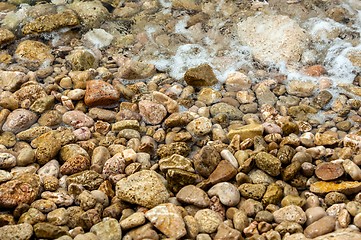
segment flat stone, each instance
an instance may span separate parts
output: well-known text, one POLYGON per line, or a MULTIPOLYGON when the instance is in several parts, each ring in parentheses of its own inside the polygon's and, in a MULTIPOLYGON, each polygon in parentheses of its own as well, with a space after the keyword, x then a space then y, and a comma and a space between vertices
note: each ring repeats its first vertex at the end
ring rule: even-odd
POLYGON ((176 127, 181 127, 185 126, 193 120, 195 118, 188 112, 175 112, 177 113, 173 113, 164 120, 164 125, 169 128, 176 127))
POLYGON ((312 183, 310 187, 310 191, 314 193, 323 194, 324 194, 335 191, 335 192, 339 192, 344 194, 349 195, 360 192, 361 190, 361 182, 353 181, 342 181, 338 183, 334 182, 333 182, 317 181, 319 182, 312 183))
POLYGON ((137 172, 129 176, 118 181, 116 185, 116 195, 121 199, 128 202, 149 208, 155 207, 156 206, 167 201, 169 197, 169 193, 157 173, 151 170, 142 170, 144 171, 137 172))
POLYGON ((26 23, 22 29, 22 33, 26 35, 29 34, 48 32, 49 32, 65 27, 72 27, 76 26, 80 24, 80 22, 76 14, 72 11, 64 11, 64 12, 53 14, 44 15, 36 18, 32 21, 28 23, 26 23))
POLYGON ((0 207, 7 208, 13 208, 17 206, 22 203, 31 204, 35 200, 39 193, 40 189, 40 177, 34 174, 25 173, 16 178, 4 183, 0 185, 0 207))
POLYGON ((185 73, 184 75, 184 79, 188 85, 193 86, 201 87, 202 86, 211 86, 217 83, 218 81, 212 69, 212 67, 207 64, 202 64, 198 66, 197 67, 188 69, 185 73))
POLYGON ((122 56, 120 57, 115 57, 115 60, 119 66, 118 71, 116 75, 117 75, 121 78, 129 80, 144 79, 151 77, 156 73, 156 69, 154 65, 152 64, 148 64, 143 62, 131 60, 131 59, 122 56))
POLYGON ((228 138, 231 139, 236 135, 240 135, 240 137, 242 141, 248 138, 254 139, 253 138, 256 136, 262 136, 263 134, 264 128, 262 124, 255 123, 251 123, 251 124, 246 125, 232 129, 231 129, 227 135, 228 138))
POLYGON ((84 101, 86 105, 91 107, 100 106, 106 106, 114 104, 118 102, 120 96, 118 91, 110 84, 104 81, 100 80, 91 80, 86 82, 86 90, 85 94, 84 101))
POLYGON ((222 182, 228 181, 237 175, 237 169, 227 160, 222 160, 217 166, 216 168, 211 174, 208 178, 208 179, 200 183, 198 186, 202 188, 207 188, 214 185, 215 184, 222 182))
POLYGON ((179 191, 176 196, 177 200, 184 203, 194 205, 198 207, 204 208, 209 206, 210 204, 210 200, 206 192, 201 189, 200 188, 193 185, 188 185, 179 190, 179 191))
POLYGON ((193 165, 192 161, 188 158, 185 157, 178 154, 174 154, 169 157, 163 158, 159 160, 159 169, 162 171, 166 171, 166 170, 175 168, 191 172, 194 172, 193 165))
POLYGON ((72 183, 81 184, 85 189, 89 190, 93 190, 97 189, 104 180, 102 176, 98 173, 92 170, 87 170, 80 172, 67 177, 66 181, 67 185, 71 184, 72 183))
POLYGON ((0 239, 15 240, 26 240, 30 239, 33 234, 33 228, 30 224, 26 223, 22 223, 24 224, 11 225, 7 225, 2 227, 0 227, 0 239))
POLYGON ((68 233, 69 228, 65 226, 57 226, 49 223, 43 222, 42 222, 34 225, 34 233, 37 238, 54 239, 64 235, 67 235, 68 233))
POLYGON ((317 86, 313 83, 308 81, 294 80, 292 82, 291 80, 287 86, 287 92, 291 95, 293 95, 299 97, 308 97, 313 95, 313 92, 316 87, 317 86))
POLYGON ((186 235, 186 231, 185 224, 182 217, 181 213, 177 206, 171 203, 167 203, 156 206, 145 213, 145 217, 160 231, 168 237, 178 239, 186 235))
POLYGON ((333 180, 337 179, 343 175, 345 171, 341 164, 329 162, 325 162, 317 165, 315 171, 316 176, 322 180, 326 181, 333 180))

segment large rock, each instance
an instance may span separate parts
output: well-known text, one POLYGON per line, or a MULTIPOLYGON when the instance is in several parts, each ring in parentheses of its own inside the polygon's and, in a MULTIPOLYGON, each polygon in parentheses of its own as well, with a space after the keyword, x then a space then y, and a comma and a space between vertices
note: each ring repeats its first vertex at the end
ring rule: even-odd
POLYGON ((254 56, 257 60, 267 64, 268 63, 275 63, 299 61, 303 51, 307 45, 308 39, 304 29, 301 28, 296 22, 287 16, 277 15, 267 15, 261 14, 259 15, 250 17, 238 24, 238 33, 242 43, 251 47, 254 56))
POLYGON ((17 206, 22 203, 26 203, 30 205, 36 198, 39 193, 40 189, 40 179, 38 175, 27 173, 21 175, 17 178, 9 181, 0 185, 0 208, 13 208, 17 206))
POLYGON ((17 62, 22 64, 27 67, 33 70, 37 69, 38 68, 44 64, 50 64, 54 61, 54 57, 51 53, 51 49, 48 46, 41 42, 37 41, 29 40, 25 40, 20 43, 17 48, 14 55, 17 62))
POLYGON ((152 208, 167 201, 169 197, 169 194, 166 188, 159 175, 155 171, 149 170, 142 170, 144 171, 137 172, 129 176, 118 181, 116 185, 116 194, 119 199, 135 204, 149 208, 152 208))
POLYGON ((29 224, 27 223, 23 223, 25 224, 11 225, 5 225, 7 226, 0 227, 0 239, 13 240, 26 240, 30 239, 33 234, 33 227, 29 224))
POLYGON ((37 118, 38 118, 36 114, 28 110, 24 109, 17 109, 15 110, 9 114, 2 128, 3 131, 7 131, 15 133, 15 134, 20 132, 28 128, 33 124, 36 122, 37 118))
POLYGON ((310 191, 319 194, 325 194, 331 192, 338 192, 343 193, 347 195, 348 195, 361 192, 361 182, 353 181, 342 181, 337 183, 335 182, 317 181, 319 182, 312 183, 310 187, 310 191))

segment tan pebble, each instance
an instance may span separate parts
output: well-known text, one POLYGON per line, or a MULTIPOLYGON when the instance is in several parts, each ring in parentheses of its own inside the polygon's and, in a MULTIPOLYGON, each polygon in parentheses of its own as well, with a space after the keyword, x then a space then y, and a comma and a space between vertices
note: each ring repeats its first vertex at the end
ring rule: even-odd
POLYGON ((326 212, 325 211, 322 207, 313 207, 309 208, 305 211, 307 218, 306 224, 307 226, 320 219, 325 216, 326 216, 326 212))
POLYGON ((304 232, 305 236, 310 238, 314 238, 331 232, 334 231, 335 227, 335 218, 331 216, 325 216, 320 219, 314 222, 305 229, 304 232))
POLYGON ((198 224, 200 233, 211 233, 216 232, 217 229, 220 224, 221 224, 222 220, 221 216, 216 212, 212 210, 208 209, 202 209, 197 212, 194 217, 198 224))

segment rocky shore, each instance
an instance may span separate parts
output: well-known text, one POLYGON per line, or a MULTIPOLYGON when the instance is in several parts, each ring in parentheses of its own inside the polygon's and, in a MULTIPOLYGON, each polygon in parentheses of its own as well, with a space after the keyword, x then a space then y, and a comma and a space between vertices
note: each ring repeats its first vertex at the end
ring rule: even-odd
POLYGON ((233 1, 161 0, 124 1, 10 0, 0 4, 0 239, 14 240, 43 239, 73 240, 207 239, 288 240, 361 240, 361 73, 361 4, 357 1, 302 0, 298 1, 233 1))

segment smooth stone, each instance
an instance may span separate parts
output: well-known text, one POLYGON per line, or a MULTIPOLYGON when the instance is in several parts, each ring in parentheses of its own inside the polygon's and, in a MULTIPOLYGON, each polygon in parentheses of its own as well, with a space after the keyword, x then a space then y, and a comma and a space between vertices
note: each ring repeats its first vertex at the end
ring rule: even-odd
POLYGON ((47 214, 47 221, 52 224, 57 226, 66 225, 68 222, 70 216, 68 214, 67 210, 64 208, 59 208, 52 211, 47 214))
POLYGON ((237 160, 233 154, 227 149, 223 149, 225 150, 222 150, 220 154, 221 154, 221 156, 224 160, 228 160, 234 167, 238 169, 239 165, 238 161, 237 160))
POLYGON ((316 176, 322 180, 326 181, 333 180, 334 180, 340 177, 344 174, 345 171, 341 164, 329 162, 325 162, 317 165, 315 171, 316 176))
POLYGON ((69 111, 63 114, 62 119, 62 121, 66 124, 71 126, 75 128, 88 127, 90 127, 94 125, 94 120, 82 112, 77 110, 72 110, 74 111, 69 111))
POLYGON ((60 171, 59 163, 56 159, 52 160, 47 163, 40 168, 38 169, 37 173, 40 178, 41 181, 43 182, 44 177, 47 176, 52 176, 58 178, 60 171))
POLYGON ((38 117, 37 116, 34 112, 24 109, 16 109, 10 113, 7 117, 6 121, 5 122, 2 126, 2 130, 5 132, 9 132, 18 133, 27 129, 33 124, 35 123, 38 117))
POLYGON ((204 188, 202 187, 206 188, 218 183, 228 181, 237 175, 237 170, 230 162, 226 160, 222 160, 217 166, 216 168, 211 174, 208 178, 208 179, 204 181, 199 184, 199 187, 204 188))
POLYGON ((361 228, 361 212, 357 214, 356 214, 353 220, 354 225, 358 227, 359 228, 361 228))
POLYGON ((345 159, 342 164, 343 168, 344 168, 346 173, 355 181, 361 181, 361 170, 359 166, 357 165, 352 161, 348 159, 345 159))
POLYGON ((121 239, 122 237, 122 232, 119 224, 117 220, 112 218, 105 218, 107 219, 103 219, 103 221, 96 224, 91 227, 90 232, 94 233, 98 238, 99 239, 110 240, 121 239))
POLYGON ((232 184, 227 182, 222 182, 224 183, 218 183, 208 190, 208 194, 210 197, 217 196, 220 200, 223 205, 228 206, 235 206, 239 203, 240 199, 240 194, 237 188, 237 187, 232 184))
POLYGON ((299 196, 288 195, 286 196, 282 199, 281 204, 282 207, 290 205, 294 205, 298 206, 303 207, 303 206, 306 202, 306 199, 299 196))
POLYGON ((118 181, 116 185, 116 195, 121 199, 128 202, 149 208, 154 207, 167 201, 169 197, 169 194, 166 188, 159 175, 155 171, 149 170, 142 170, 144 171, 137 172, 129 176, 118 181))
POLYGON ((249 226, 250 222, 245 212, 241 210, 237 210, 234 214, 233 219, 234 228, 239 231, 242 232, 243 232, 244 229, 249 226))
POLYGON ((288 205, 290 206, 283 207, 273 212, 274 218, 276 223, 280 223, 284 221, 288 221, 295 222, 301 224, 301 225, 305 223, 307 219, 306 216, 305 212, 303 211, 301 207, 293 205, 288 205))
POLYGON ((0 227, 0 239, 15 240, 26 240, 30 239, 33 234, 33 228, 31 225, 27 223, 22 223, 24 224, 8 225, 0 227))
POLYGON ((156 206, 145 213, 145 217, 160 231, 168 237, 178 239, 186 235, 186 231, 185 224, 182 217, 181 213, 177 206, 171 203, 167 203, 156 206))
POLYGON ((200 233, 208 233, 210 234, 216 232, 216 231, 218 227, 222 222, 222 219, 220 215, 216 212, 210 209, 204 209, 197 211, 197 212, 194 216, 194 217, 198 224, 200 233))
POLYGON ((336 221, 334 217, 330 216, 325 216, 320 219, 314 222, 305 228, 304 233, 306 237, 313 238, 329 233, 333 231, 334 231, 336 225, 336 221))
POLYGON ((306 209, 306 211, 305 211, 307 219, 306 224, 307 226, 318 220, 327 215, 325 209, 321 207, 313 207, 306 209))
POLYGON ((179 191, 176 196, 177 200, 184 203, 189 204, 195 205, 195 206, 203 208, 208 207, 210 204, 210 200, 206 192, 201 189, 200 188, 193 185, 188 185, 179 190, 179 191))
POLYGON ((132 214, 131 215, 124 219, 119 222, 120 225, 123 230, 127 230, 133 228, 143 225, 145 222, 146 221, 145 216, 143 212, 136 212, 132 214))

